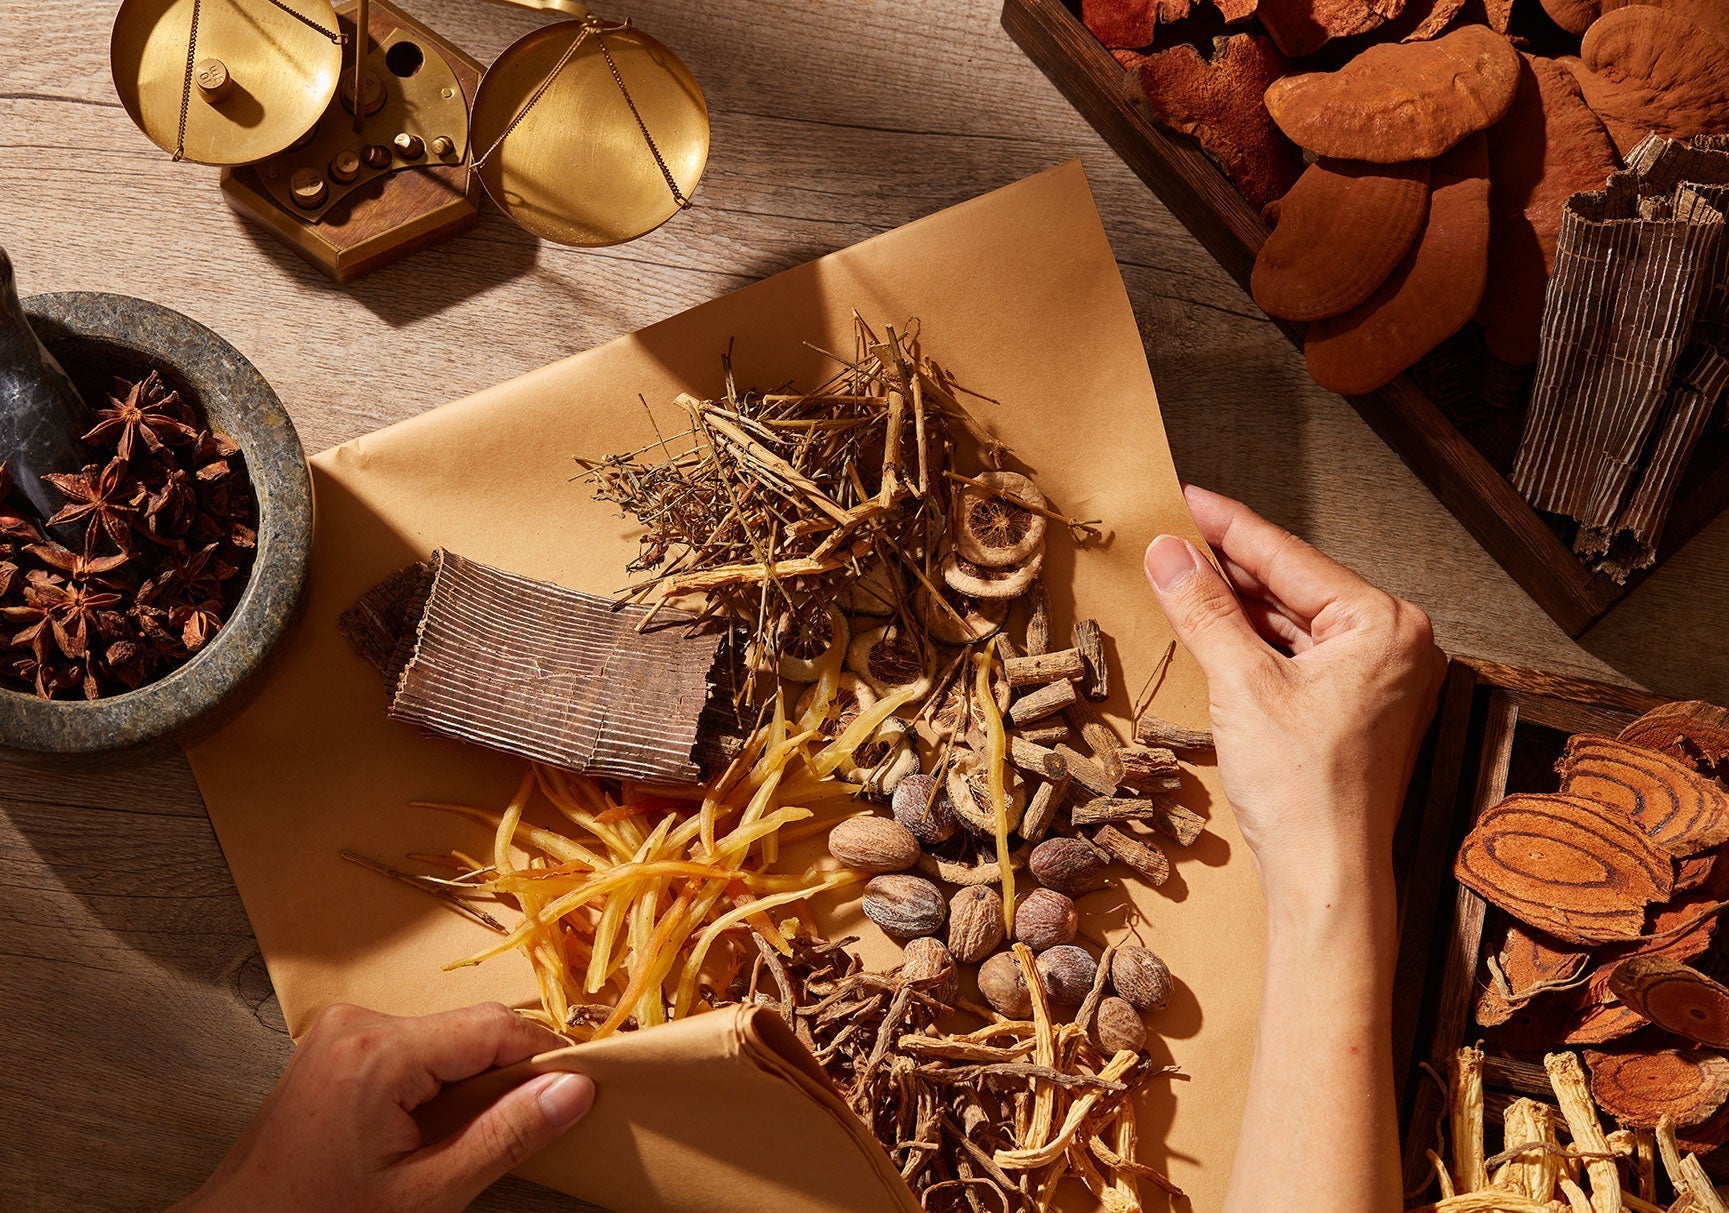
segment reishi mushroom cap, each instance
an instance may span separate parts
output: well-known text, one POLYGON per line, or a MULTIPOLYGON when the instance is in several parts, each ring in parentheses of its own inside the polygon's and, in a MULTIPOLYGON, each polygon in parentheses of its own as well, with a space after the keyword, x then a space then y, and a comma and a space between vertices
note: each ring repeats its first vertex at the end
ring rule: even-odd
POLYGON ((1603 7, 1602 0, 1541 0, 1541 5, 1552 21, 1563 30, 1574 35, 1583 35, 1593 22, 1602 15, 1603 7))
POLYGON ((1368 300, 1345 314, 1310 325, 1305 337, 1305 355, 1311 375, 1321 387, 1353 396, 1379 389, 1465 325, 1477 310, 1487 278, 1490 238, 1490 181, 1486 136, 1479 134, 1459 145, 1434 164, 1427 218, 1422 232, 1402 262, 1368 300))
POLYGON ((1724 5, 1721 0, 1601 0, 1601 13, 1606 13, 1636 4, 1670 10, 1686 18, 1724 43, 1729 44, 1729 6, 1724 5))
POLYGON ((1251 294, 1267 313, 1297 321, 1312 321, 1342 314, 1366 300, 1402 260, 1422 227, 1428 204, 1429 163, 1421 161, 1389 166, 1323 159, 1310 167, 1280 203, 1278 224, 1260 250, 1251 279, 1251 294))
POLYGON ((1646 135, 1652 131, 1670 138, 1689 138, 1695 135, 1729 133, 1729 45, 1677 11, 1640 4, 1614 10, 1593 23, 1583 39, 1580 60, 1564 60, 1577 79, 1587 104, 1602 120, 1624 156, 1646 135))
POLYGON ((1524 55, 1518 94, 1507 116, 1489 132, 1491 195, 1491 239, 1488 283, 1477 318, 1485 327, 1486 346, 1497 358, 1516 366, 1536 362, 1547 281, 1553 268, 1563 211, 1568 199, 1577 192, 1599 190, 1620 164, 1616 149, 1605 127, 1586 104, 1572 75, 1558 60, 1524 55))
POLYGON ((1408 0, 1260 0, 1255 12, 1264 27, 1283 53, 1295 57, 1311 54, 1333 39, 1354 36, 1375 30, 1399 16, 1408 0))
POLYGON ((1466 25, 1433 41, 1372 45, 1335 72, 1301 72, 1274 82, 1264 95, 1267 109, 1282 131, 1298 145, 1321 156, 1388 164, 1435 158, 1465 138, 1498 122, 1512 104, 1519 76, 1519 56, 1507 39, 1484 25, 1466 25))
POLYGON ((1157 25, 1173 23, 1189 16, 1193 0, 1081 0, 1081 17, 1084 25, 1107 48, 1138 48, 1153 44, 1157 25))
POLYGON ((1245 199, 1258 210, 1283 195, 1300 176, 1304 166, 1298 149, 1277 129, 1261 100, 1268 86, 1289 71, 1289 63, 1268 38, 1250 32, 1215 38, 1210 61, 1194 45, 1180 43, 1150 55, 1134 57, 1127 87, 1131 98, 1141 103, 1161 125, 1193 137, 1220 166, 1245 199))

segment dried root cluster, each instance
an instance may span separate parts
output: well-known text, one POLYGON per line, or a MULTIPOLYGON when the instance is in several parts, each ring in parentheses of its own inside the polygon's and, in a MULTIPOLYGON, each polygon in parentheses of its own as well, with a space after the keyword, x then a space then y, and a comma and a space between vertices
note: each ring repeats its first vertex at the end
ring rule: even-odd
POLYGON ((1717 776, 1729 748, 1729 713, 1701 702, 1666 705, 1630 725, 1616 738, 1581 735, 1570 738, 1558 766, 1559 792, 1510 796, 1481 815, 1456 856, 1455 875, 1496 907, 1475 1016, 1489 1043, 1514 1058, 1540 1055, 1557 1046, 1582 1046, 1595 1101, 1628 1128, 1650 1129, 1667 1120, 1686 1147, 1705 1154, 1729 1142, 1729 991, 1720 982, 1726 964, 1715 935, 1729 896, 1729 790, 1717 776))
POLYGON ((1437 1149, 1428 1152, 1440 1198, 1419 1208, 1416 1213, 1664 1213, 1725 1213, 1729 1208, 1713 1186, 1700 1161, 1678 1141, 1673 1121, 1663 1116, 1652 1127, 1607 1129, 1576 1054, 1552 1052, 1542 1059, 1552 1101, 1525 1097, 1510 1102, 1503 1111, 1502 1152, 1487 1156, 1484 1077, 1485 1057, 1479 1048, 1459 1049, 1446 1080, 1449 1110, 1445 1130, 1451 1142, 1447 1161, 1437 1149))
MULTIPOLYGON (((909 948, 904 965, 887 974, 865 973, 843 944, 795 940, 790 960, 761 942, 758 961, 732 991, 738 1000, 775 1006, 831 1077, 856 1114, 870 1126, 928 1211, 1048 1210, 1064 1178, 1080 1178, 1109 1213, 1139 1211, 1143 1183, 1180 1197, 1166 1176, 1135 1160, 1137 1142, 1133 1095, 1149 1079, 1172 1071, 1152 1065, 1137 1046, 1112 1045, 1098 1013, 1104 1003, 1102 970, 1072 1020, 1059 1023, 1037 991, 1019 1017, 988 1016, 987 1025, 965 1033, 942 1030, 959 1003, 956 971, 939 944, 929 950, 909 948)), ((1011 957, 1036 991, 1034 954, 1019 944, 1011 957)))

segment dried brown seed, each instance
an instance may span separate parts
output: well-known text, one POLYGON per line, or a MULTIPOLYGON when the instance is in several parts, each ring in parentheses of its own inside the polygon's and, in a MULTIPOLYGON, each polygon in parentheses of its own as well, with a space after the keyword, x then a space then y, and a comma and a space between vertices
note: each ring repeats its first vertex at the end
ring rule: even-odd
POLYGON ((1099 886, 1108 862, 1098 849, 1085 840, 1078 838, 1050 838, 1038 844, 1033 850, 1029 859, 1029 867, 1034 877, 1044 886, 1074 898, 1099 886))
POLYGON ((1144 1049, 1146 1035, 1144 1023, 1138 1010, 1123 997, 1107 997, 1099 1005, 1093 1027, 1094 1040, 1107 1055, 1125 1050, 1138 1053, 1144 1049))
POLYGON ((1097 962, 1088 952, 1073 943, 1050 947, 1037 956, 1037 968, 1046 991, 1052 1000, 1063 1005, 1079 1005, 1091 990, 1097 971, 1097 962))
POLYGON ((933 934, 943 925, 947 910, 946 902, 935 884, 921 877, 905 875, 883 875, 875 878, 867 884, 862 901, 863 912, 889 935, 903 939, 933 934))
POLYGON ((842 821, 829 832, 828 847, 831 855, 845 866, 875 873, 897 872, 913 866, 920 853, 919 842, 910 831, 895 821, 887 818, 866 816, 842 821))
POLYGON ((1021 1019, 1030 1015, 1032 1007, 1030 994, 1019 962, 1012 952, 999 952, 986 959, 978 970, 978 982, 981 993, 997 1012, 1011 1018, 1021 1019))
POLYGON ((1127 945, 1118 949, 1113 959, 1110 972, 1112 989, 1133 1006, 1142 1010, 1159 1010, 1167 1004, 1172 988, 1172 977, 1164 961, 1149 949, 1136 945, 1127 945))
POLYGON ((1011 600, 1019 597, 1030 589, 1041 571, 1044 558, 1042 548, 1020 564, 1004 568, 985 568, 951 551, 939 560, 939 572, 944 583, 957 593, 980 600, 1011 600))
POLYGON ((1046 525, 1044 517, 1025 507, 1046 508, 1046 499, 1029 478, 1016 472, 988 471, 976 478, 991 491, 969 484, 961 485, 954 501, 954 539, 958 553, 975 564, 988 568, 1000 569, 1020 566, 1042 549, 1046 525))
POLYGON ((846 668, 861 676, 880 697, 906 687, 914 687, 921 697, 930 689, 931 681, 925 666, 925 659, 918 638, 909 630, 892 623, 870 629, 853 638, 847 649, 846 668))
POLYGON ((927 993, 952 1007, 958 995, 958 973, 950 950, 937 938, 925 936, 909 940, 904 948, 900 972, 903 979, 929 984, 924 987, 927 993))
POLYGON ((1039 952, 1072 942, 1078 928, 1078 914, 1072 898, 1051 888, 1038 888, 1028 893, 1016 909, 1014 917, 1015 938, 1039 952))
POLYGON ((892 805, 895 819, 921 843, 933 845, 946 841, 959 828, 945 794, 938 789, 938 783, 933 775, 920 773, 909 775, 893 790, 892 805))
POLYGON ((950 901, 948 940, 950 952, 962 963, 978 963, 1001 943, 1004 935, 1001 894, 988 884, 961 888, 950 901))

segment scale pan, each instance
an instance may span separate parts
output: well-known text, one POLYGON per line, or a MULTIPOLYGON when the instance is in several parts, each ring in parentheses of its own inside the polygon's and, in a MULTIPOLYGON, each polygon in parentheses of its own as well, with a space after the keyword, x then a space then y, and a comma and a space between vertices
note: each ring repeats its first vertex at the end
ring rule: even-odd
POLYGON ((572 246, 605 246, 632 240, 660 226, 681 209, 651 148, 657 148, 680 193, 688 200, 703 173, 710 143, 708 111, 699 87, 684 64, 659 41, 633 28, 591 30, 538 100, 532 100, 584 29, 584 22, 569 20, 532 32, 509 47, 486 72, 473 103, 471 147, 483 161, 477 171, 489 195, 513 221, 539 237, 572 246), (630 101, 612 76, 600 40, 613 59, 630 101))
MULTIPOLYGON (((201 63, 215 58, 226 68, 230 83, 220 102, 207 101, 195 83, 187 100, 183 159, 210 165, 243 165, 282 151, 314 126, 333 99, 341 69, 342 46, 268 0, 201 0, 196 56, 201 63)), ((194 0, 124 0, 116 17, 111 44, 111 70, 119 98, 134 123, 157 145, 172 154, 177 148, 194 0)), ((329 0, 282 0, 283 4, 325 30, 337 31, 337 19, 329 0)))

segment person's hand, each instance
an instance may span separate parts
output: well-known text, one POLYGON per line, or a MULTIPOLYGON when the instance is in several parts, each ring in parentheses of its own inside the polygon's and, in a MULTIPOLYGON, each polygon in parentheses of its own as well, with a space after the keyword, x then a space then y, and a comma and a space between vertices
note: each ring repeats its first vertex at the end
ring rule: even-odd
POLYGON ((595 1097, 593 1081, 576 1074, 544 1074, 514 1088, 448 1138, 428 1145, 411 1112, 437 1095, 443 1085, 562 1046, 561 1037, 497 1004, 485 1004, 419 1018, 398 1018, 344 1005, 325 1010, 306 1034, 274 1090, 207 1183, 176 1208, 191 1213, 227 1209, 264 1213, 280 1210, 318 1210, 322 1213, 439 1213, 463 1209, 490 1184, 559 1137, 589 1110, 595 1097))
POLYGON ((1312 892, 1327 898, 1359 881, 1390 884, 1390 843, 1403 795, 1447 665, 1423 611, 1384 592, 1235 501, 1192 486, 1185 490, 1196 524, 1225 569, 1223 578, 1192 544, 1172 535, 1159 536, 1146 550, 1146 572, 1174 629, 1207 675, 1220 780, 1256 862, 1270 905, 1312 892))

